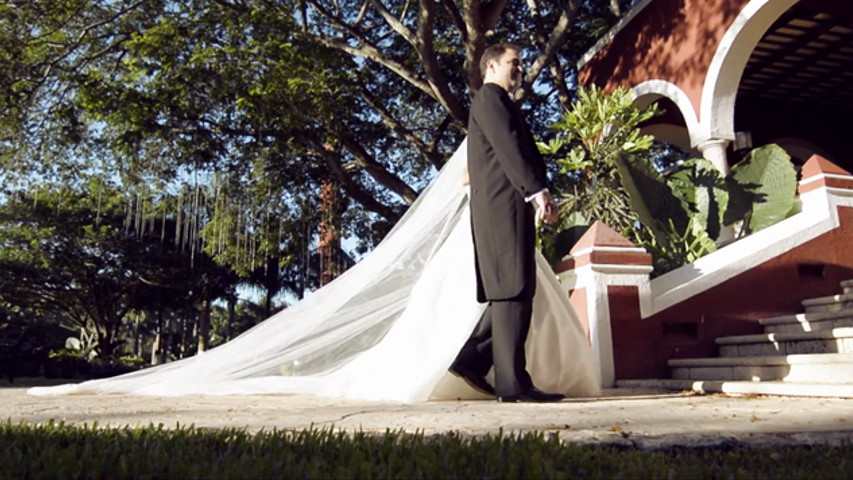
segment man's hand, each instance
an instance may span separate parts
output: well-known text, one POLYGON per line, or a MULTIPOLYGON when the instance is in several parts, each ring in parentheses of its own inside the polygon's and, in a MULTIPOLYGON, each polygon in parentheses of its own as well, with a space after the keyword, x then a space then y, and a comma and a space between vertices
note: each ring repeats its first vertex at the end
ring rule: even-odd
POLYGON ((558 206, 552 199, 548 191, 542 191, 533 198, 533 202, 536 208, 536 220, 537 224, 544 222, 549 224, 554 222, 557 220, 558 206))

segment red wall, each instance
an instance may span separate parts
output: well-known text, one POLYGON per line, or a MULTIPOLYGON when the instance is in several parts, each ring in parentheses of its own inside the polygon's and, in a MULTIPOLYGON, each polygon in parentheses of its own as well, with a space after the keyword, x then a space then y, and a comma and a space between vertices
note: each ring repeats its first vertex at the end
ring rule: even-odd
POLYGON ((596 84, 610 90, 620 86, 634 86, 651 79, 666 80, 680 87, 691 100, 696 112, 700 112, 701 93, 709 65, 725 32, 745 5, 748 0, 653 0, 606 46, 593 57, 579 72, 579 84, 584 85, 596 84))
POLYGON ((610 307, 616 379, 653 378, 668 378, 669 372, 666 361, 672 358, 713 357, 718 353, 714 338, 724 336, 763 333, 763 329, 757 321, 761 318, 804 312, 800 302, 805 299, 842 293, 839 282, 853 278, 853 208, 839 208, 840 223, 839 227, 782 255, 734 277, 709 290, 645 319, 640 319, 636 287, 610 287, 610 307))

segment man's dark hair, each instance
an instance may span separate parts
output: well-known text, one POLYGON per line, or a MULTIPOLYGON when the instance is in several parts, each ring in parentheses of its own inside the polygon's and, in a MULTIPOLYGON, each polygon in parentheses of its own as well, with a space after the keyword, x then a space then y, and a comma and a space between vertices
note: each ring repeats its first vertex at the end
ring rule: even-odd
POLYGON ((487 66, 489 61, 493 61, 497 62, 504 54, 508 50, 513 50, 520 53, 519 47, 514 44, 505 42, 489 46, 484 51, 480 59, 479 65, 482 77, 484 78, 487 71, 487 66))

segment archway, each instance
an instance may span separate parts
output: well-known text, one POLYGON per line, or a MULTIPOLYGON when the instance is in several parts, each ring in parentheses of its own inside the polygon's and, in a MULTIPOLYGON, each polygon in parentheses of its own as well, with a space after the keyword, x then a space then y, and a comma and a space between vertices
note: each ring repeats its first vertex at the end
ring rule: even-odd
POLYGON ((669 82, 661 80, 651 80, 640 84, 632 89, 634 96, 634 105, 639 108, 644 108, 654 103, 658 104, 658 108, 664 112, 661 116, 655 118, 643 125, 641 129, 642 134, 651 135, 657 140, 674 147, 692 157, 701 157, 701 153, 691 144, 691 139, 698 129, 698 121, 693 106, 686 94, 677 86, 669 82))
POLYGON ((752 0, 743 9, 724 35, 710 64, 703 89, 700 110, 700 130, 693 141, 697 144, 714 139, 731 141, 735 139, 734 120, 734 110, 737 93, 742 74, 753 51, 769 27, 798 0, 752 0))
POLYGON ((846 140, 846 127, 853 113, 853 68, 853 4, 826 0, 752 0, 744 9, 725 35, 709 70, 702 99, 700 130, 702 135, 725 140, 747 139, 752 141, 729 146, 729 163, 735 163, 752 147, 787 139, 798 139, 785 144, 796 163, 808 150, 819 153, 848 170, 853 164, 852 151, 846 140))

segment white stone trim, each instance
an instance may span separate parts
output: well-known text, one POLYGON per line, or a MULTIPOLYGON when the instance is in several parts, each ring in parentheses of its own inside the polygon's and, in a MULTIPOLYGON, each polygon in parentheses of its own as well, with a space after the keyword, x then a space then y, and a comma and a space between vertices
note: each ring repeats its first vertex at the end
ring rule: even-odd
POLYGON ((647 253, 646 250, 640 247, 630 247, 608 246, 598 246, 594 245, 580 250, 567 256, 566 258, 574 258, 594 252, 606 252, 629 253, 647 253))
POLYGON ((709 66, 702 92, 699 115, 700 123, 699 137, 691 139, 695 145, 709 139, 734 140, 734 109, 739 83, 749 57, 765 32, 778 18, 800 0, 751 0, 742 10, 728 29, 721 40, 709 66))
POLYGON ((588 303, 588 308, 590 335, 591 344, 595 357, 598 361, 600 378, 602 387, 611 387, 615 381, 615 364, 613 352, 612 333, 612 328, 610 320, 609 301, 606 285, 600 285, 601 281, 596 281, 594 287, 589 287, 587 297, 588 301, 592 292, 592 301, 588 303))
POLYGON ((653 271, 653 267, 650 265, 636 265, 614 264, 591 264, 592 270, 601 273, 605 273, 609 275, 620 274, 625 274, 631 276, 621 281, 620 281, 618 276, 607 284, 611 285, 635 285, 636 283, 632 280, 628 280, 628 278, 633 278, 637 275, 647 275, 653 271))
POLYGON ((838 207, 853 207, 853 192, 848 189, 831 189, 823 187, 799 196, 803 206, 800 213, 753 234, 696 261, 652 280, 650 286, 652 308, 643 314, 643 319, 679 303, 805 243, 839 226, 838 207))
MULTIPOLYGON (((826 188, 826 192, 830 195, 841 198, 853 198, 853 190, 845 188, 831 187, 823 187, 826 188)), ((847 206, 846 204, 843 206, 847 206)))
POLYGON ((652 0, 641 0, 630 10, 603 36, 586 52, 576 64, 577 69, 579 70, 600 51, 617 36, 620 31, 638 14, 647 6, 651 3, 652 0))
POLYGON ((597 274, 606 274, 608 281, 601 285, 632 286, 642 286, 643 282, 643 276, 646 276, 653 271, 653 267, 645 265, 601 264, 586 264, 577 268, 565 271, 557 275, 558 279, 563 286, 571 290, 579 288, 584 288, 593 283, 593 280, 598 278, 597 274))
POLYGON ((590 332, 590 341, 598 365, 602 387, 612 387, 615 381, 615 362, 613 356, 612 334, 607 286, 637 286, 641 312, 649 309, 649 281, 648 274, 652 271, 652 266, 609 264, 587 264, 557 275, 561 283, 567 290, 585 289, 586 301, 590 332))
POLYGON ((799 182, 799 185, 806 185, 817 181, 823 179, 834 179, 850 181, 853 180, 853 175, 846 175, 830 173, 823 173, 804 179, 799 182))

